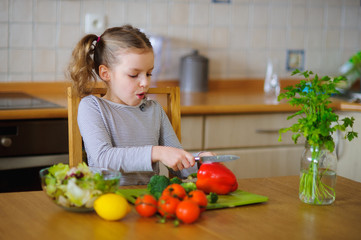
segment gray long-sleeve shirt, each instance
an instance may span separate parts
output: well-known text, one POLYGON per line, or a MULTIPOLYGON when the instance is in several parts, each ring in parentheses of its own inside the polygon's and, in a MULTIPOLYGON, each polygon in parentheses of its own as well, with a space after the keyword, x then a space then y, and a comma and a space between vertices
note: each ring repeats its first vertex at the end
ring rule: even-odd
MULTIPOLYGON (((78 124, 83 140, 88 159, 89 166, 103 167, 120 170, 123 176, 121 184, 125 185, 142 184, 147 184, 151 176, 159 173, 159 165, 151 162, 151 156, 152 146, 169 146, 178 148, 182 148, 180 143, 162 107, 158 102, 151 100, 144 100, 139 106, 129 106, 112 102, 105 99, 90 95, 82 99, 79 105, 78 114, 78 124)), ((188 169, 182 175, 186 175, 193 172, 197 169, 188 169)))

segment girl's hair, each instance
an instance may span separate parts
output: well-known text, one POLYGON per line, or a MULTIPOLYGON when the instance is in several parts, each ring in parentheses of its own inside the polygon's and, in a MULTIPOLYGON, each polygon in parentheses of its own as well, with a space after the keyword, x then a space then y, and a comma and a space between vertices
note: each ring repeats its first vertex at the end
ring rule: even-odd
POLYGON ((116 57, 118 52, 121 50, 125 50, 133 48, 136 49, 152 50, 152 46, 146 35, 137 28, 135 28, 129 25, 125 25, 120 27, 109 28, 99 37, 94 34, 89 34, 83 37, 78 43, 72 53, 72 58, 68 68, 68 72, 75 88, 80 96, 84 96, 89 95, 97 80, 97 74, 99 77, 99 66, 104 65, 111 68, 117 61, 116 57))

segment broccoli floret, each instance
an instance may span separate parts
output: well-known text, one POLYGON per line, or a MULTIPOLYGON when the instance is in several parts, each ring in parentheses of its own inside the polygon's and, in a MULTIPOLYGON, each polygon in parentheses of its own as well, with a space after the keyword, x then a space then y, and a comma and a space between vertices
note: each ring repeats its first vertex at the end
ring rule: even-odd
POLYGON ((196 184, 193 182, 184 182, 186 183, 181 183, 181 185, 185 190, 188 194, 190 191, 197 190, 196 184))
POLYGON ((153 175, 150 180, 147 186, 147 190, 157 199, 160 197, 163 191, 170 183, 170 181, 168 177, 161 175, 153 175))
POLYGON ((215 193, 212 192, 208 194, 207 197, 208 203, 216 203, 218 200, 218 195, 215 193))
POLYGON ((181 184, 182 182, 182 180, 181 179, 177 177, 174 177, 170 179, 170 184, 174 184, 173 183, 177 184, 181 184))

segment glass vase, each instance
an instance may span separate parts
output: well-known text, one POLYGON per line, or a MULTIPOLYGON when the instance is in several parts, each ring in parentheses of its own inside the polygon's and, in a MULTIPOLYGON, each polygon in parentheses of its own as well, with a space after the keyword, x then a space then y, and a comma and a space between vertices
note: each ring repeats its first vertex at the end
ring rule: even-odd
POLYGON ((312 146, 306 143, 304 152, 303 152, 301 160, 300 180, 299 191, 299 197, 301 201, 308 204, 321 205, 325 205, 332 204, 335 200, 336 194, 335 190, 336 180, 337 158, 336 155, 325 148, 324 147, 312 146))

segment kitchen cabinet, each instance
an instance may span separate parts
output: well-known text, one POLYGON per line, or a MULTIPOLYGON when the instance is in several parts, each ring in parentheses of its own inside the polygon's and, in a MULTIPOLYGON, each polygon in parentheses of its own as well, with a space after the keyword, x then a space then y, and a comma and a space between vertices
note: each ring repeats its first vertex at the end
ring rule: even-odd
POLYGON ((268 113, 266 114, 236 114, 189 116, 182 116, 182 143, 185 149, 189 151, 211 151, 220 154, 233 154, 241 156, 239 160, 225 163, 235 174, 239 178, 282 176, 299 174, 299 170, 300 158, 304 148, 304 141, 300 140, 298 144, 294 144, 291 138, 292 133, 287 133, 283 135, 282 142, 278 142, 278 129, 290 126, 295 120, 286 120, 291 113, 268 113))
POLYGON ((359 137, 350 142, 344 138, 344 133, 341 133, 339 137, 337 150, 338 156, 338 167, 337 171, 338 175, 360 182, 361 182, 361 112, 338 112, 340 119, 353 116, 355 118, 354 127, 354 131, 358 132, 359 137))

